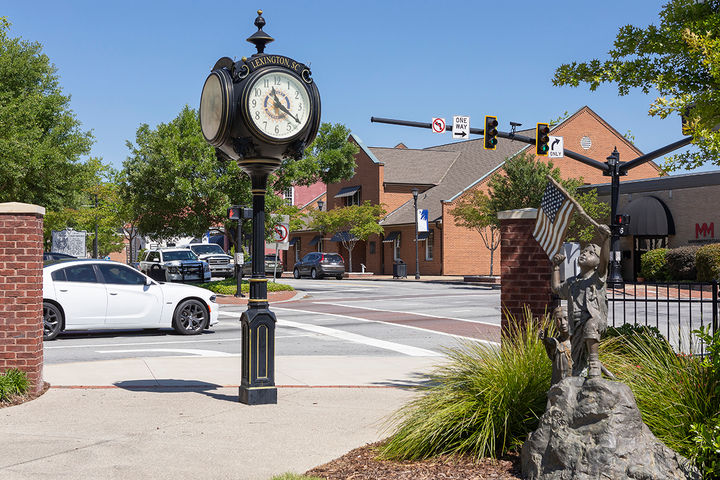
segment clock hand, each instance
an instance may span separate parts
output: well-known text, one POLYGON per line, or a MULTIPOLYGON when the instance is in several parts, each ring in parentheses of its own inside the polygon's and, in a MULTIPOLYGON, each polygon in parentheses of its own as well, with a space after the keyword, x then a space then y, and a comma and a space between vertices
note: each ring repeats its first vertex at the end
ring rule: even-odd
POLYGON ((292 117, 297 123, 301 123, 299 119, 294 115, 284 106, 278 101, 276 96, 274 106, 292 117))

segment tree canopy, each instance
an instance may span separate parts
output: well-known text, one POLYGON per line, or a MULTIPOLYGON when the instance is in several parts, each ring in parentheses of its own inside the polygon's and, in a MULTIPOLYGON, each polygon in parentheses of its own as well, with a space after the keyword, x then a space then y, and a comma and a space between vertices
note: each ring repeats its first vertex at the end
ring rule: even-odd
POLYGON ((626 95, 635 87, 646 93, 656 91, 659 95, 650 105, 649 114, 665 118, 672 114, 683 114, 688 120, 683 132, 694 137, 693 142, 699 149, 673 155, 666 158, 666 169, 695 168, 709 161, 720 165, 720 133, 715 129, 720 123, 720 0, 670 0, 659 12, 659 25, 650 25, 644 28, 628 25, 620 28, 612 49, 608 53, 609 59, 564 64, 557 68, 552 82, 556 85, 567 85, 576 87, 585 82, 594 91, 601 83, 613 83, 617 85, 619 95, 626 95))
POLYGON ((50 62, 39 43, 27 41, 9 36, 10 24, 4 17, 0 17, 0 159, 0 201, 14 201, 38 204, 50 209, 56 209, 77 204, 82 190, 89 182, 92 172, 79 158, 89 153, 92 142, 91 133, 81 131, 80 124, 69 106, 70 98, 62 93, 55 67, 50 62))

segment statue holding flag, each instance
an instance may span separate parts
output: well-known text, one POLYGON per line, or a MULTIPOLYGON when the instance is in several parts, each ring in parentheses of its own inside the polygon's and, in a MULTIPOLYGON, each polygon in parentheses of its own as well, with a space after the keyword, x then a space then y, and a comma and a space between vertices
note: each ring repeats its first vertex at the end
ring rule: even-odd
POLYGON ((606 284, 610 247, 610 228, 594 221, 570 195, 552 178, 548 176, 549 182, 540 205, 534 236, 551 259, 553 267, 551 282, 552 291, 567 302, 567 310, 570 328, 572 367, 572 376, 578 376, 588 367, 588 377, 599 377, 603 372, 612 377, 602 366, 599 360, 598 349, 601 334, 607 327, 608 308, 606 284), (578 260, 580 274, 561 281, 559 267, 565 259, 564 255, 558 253, 564 239, 571 216, 574 209, 589 222, 595 226, 602 239, 602 246, 591 243, 582 250, 578 260))

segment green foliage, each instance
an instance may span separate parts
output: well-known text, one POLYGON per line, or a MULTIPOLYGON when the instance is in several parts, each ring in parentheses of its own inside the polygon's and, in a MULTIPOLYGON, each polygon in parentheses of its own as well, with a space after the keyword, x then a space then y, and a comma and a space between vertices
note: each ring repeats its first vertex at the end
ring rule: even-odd
POLYGON ((633 343, 638 339, 642 339, 649 337, 657 341, 651 345, 661 349, 660 353, 668 352, 673 353, 672 347, 669 343, 656 327, 637 324, 627 324, 617 327, 609 327, 602 333, 602 339, 616 339, 615 349, 615 353, 624 352, 632 353, 633 349, 638 347, 633 343))
POLYGON ((479 458, 489 456, 495 458, 520 445, 537 426, 539 417, 546 407, 546 393, 550 386, 551 365, 537 332, 551 323, 546 320, 539 325, 528 317, 519 323, 510 317, 510 328, 500 347, 469 342, 448 350, 449 362, 431 374, 431 386, 420 388, 424 394, 403 407, 394 416, 395 431, 383 447, 382 455, 388 458, 415 460, 442 454, 469 454, 479 458))
MULTIPOLYGON (((237 278, 227 278, 222 280, 210 282, 195 284, 196 286, 207 289, 222 295, 235 295, 237 292, 237 278)), ((267 292, 288 291, 294 291, 294 288, 289 285, 275 282, 267 282, 267 292)), ((248 281, 242 281, 241 288, 242 293, 249 293, 249 285, 248 281)))
POLYGON ((206 142, 202 136, 197 112, 186 105, 174 120, 167 123, 161 123, 154 129, 143 123, 137 130, 135 144, 127 142, 131 156, 123 163, 122 180, 122 194, 136 220, 136 226, 142 233, 159 239, 180 236, 200 236, 212 225, 222 224, 226 220, 227 208, 232 204, 251 204, 249 179, 239 168, 235 162, 225 162, 218 159, 213 148, 206 142))
POLYGON ((274 187, 278 192, 292 185, 311 185, 319 181, 326 184, 335 183, 350 178, 354 175, 355 165, 354 156, 359 149, 355 144, 348 141, 350 130, 342 124, 332 124, 327 122, 320 125, 317 136, 311 145, 307 147, 301 160, 284 159, 278 172, 274 187))
POLYGON ((626 95, 634 88, 639 88, 646 94, 656 90, 660 95, 650 106, 649 114, 665 118, 672 114, 684 114, 687 109, 688 124, 683 133, 694 136, 694 143, 699 149, 676 154, 666 159, 666 169, 673 170, 684 168, 691 169, 708 162, 718 164, 720 157, 720 132, 712 131, 720 121, 720 6, 718 0, 671 0, 664 5, 659 14, 659 24, 643 28, 627 25, 620 28, 612 49, 608 53, 609 59, 603 61, 595 59, 588 62, 564 64, 556 70, 553 84, 577 87, 581 83, 586 83, 592 91, 603 83, 617 84, 619 95, 626 95))
POLYGON ((667 249, 661 248, 648 251, 641 256, 641 268, 640 275, 648 281, 655 281, 662 282, 670 279, 670 274, 667 262, 667 249))
POLYGON ((8 400, 12 396, 26 394, 29 388, 29 382, 25 372, 17 369, 9 369, 4 374, 0 374, 0 401, 8 400))
MULTIPOLYGON (((606 202, 599 202, 596 189, 585 193, 579 193, 575 190, 567 190, 582 207, 586 214, 596 221, 601 224, 609 224, 610 205, 606 202)), ((596 227, 590 224, 576 212, 574 212, 568 228, 567 237, 566 241, 586 243, 594 242, 599 244, 603 243, 599 239, 596 227)), ((581 183, 573 187, 577 188, 581 183)))
POLYGON ((627 342, 627 336, 607 339, 601 343, 601 360, 621 381, 629 386, 634 394, 643 419, 654 435, 670 448, 689 458, 694 456, 697 448, 693 438, 693 425, 705 424, 708 419, 715 417, 720 409, 720 376, 713 372, 697 357, 678 355, 668 348, 664 340, 649 335, 633 334, 631 341, 627 342))
POLYGON ((691 246, 686 246, 669 249, 666 254, 669 275, 671 280, 676 281, 681 281, 683 280, 692 281, 696 279, 697 275, 695 264, 695 257, 699 247, 691 246))
POLYGON ((713 280, 720 280, 720 244, 711 244, 700 247, 697 252, 696 257, 697 279, 701 282, 709 282, 713 280))
POLYGON ((79 202, 78 196, 92 174, 80 160, 81 156, 89 153, 92 142, 92 134, 80 130, 80 124, 69 106, 70 97, 62 94, 56 70, 38 42, 30 42, 9 36, 9 22, 4 18, 0 25, 0 159, 0 202, 14 201, 37 204, 52 210, 75 205, 79 202))
POLYGON ((693 458, 697 467, 699 468, 704 480, 715 480, 720 479, 720 414, 714 418, 709 420, 703 424, 692 424, 691 429, 693 436, 695 454, 693 458))
POLYGON ((355 205, 332 209, 325 211, 313 211, 310 223, 310 229, 325 233, 334 233, 349 232, 342 239, 342 243, 349 253, 349 271, 352 271, 352 251, 357 241, 364 241, 374 234, 378 235, 384 232, 379 223, 386 213, 382 205, 374 205, 367 201, 360 205, 355 205))

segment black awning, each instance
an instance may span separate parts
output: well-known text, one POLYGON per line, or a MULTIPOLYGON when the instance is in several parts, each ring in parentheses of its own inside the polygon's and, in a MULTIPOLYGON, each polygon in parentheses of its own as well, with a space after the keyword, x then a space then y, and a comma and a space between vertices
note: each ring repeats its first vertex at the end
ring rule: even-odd
POLYGON ((651 196, 637 198, 628 204, 622 213, 626 213, 630 215, 630 234, 637 236, 660 236, 675 235, 676 232, 673 218, 668 208, 663 201, 656 197, 651 196))
POLYGON ((418 232, 417 237, 418 241, 420 241, 427 240, 427 239, 429 236, 429 232, 418 232))
POLYGON ((384 238, 383 243, 392 242, 396 240, 399 236, 401 232, 399 231, 392 231, 384 238))
POLYGON ((290 246, 294 246, 297 242, 299 239, 300 238, 296 236, 291 238, 288 245, 290 246))
POLYGON ((350 187, 345 187, 343 188, 334 196, 335 198, 348 197, 353 195, 361 189, 361 187, 359 186, 354 186, 350 187))
POLYGON ((359 240, 354 235, 347 231, 343 231, 345 232, 339 232, 334 235, 331 239, 331 241, 335 242, 348 241, 359 240))
POLYGON ((313 246, 318 244, 319 243, 321 239, 321 235, 317 235, 309 242, 309 246, 313 246))

